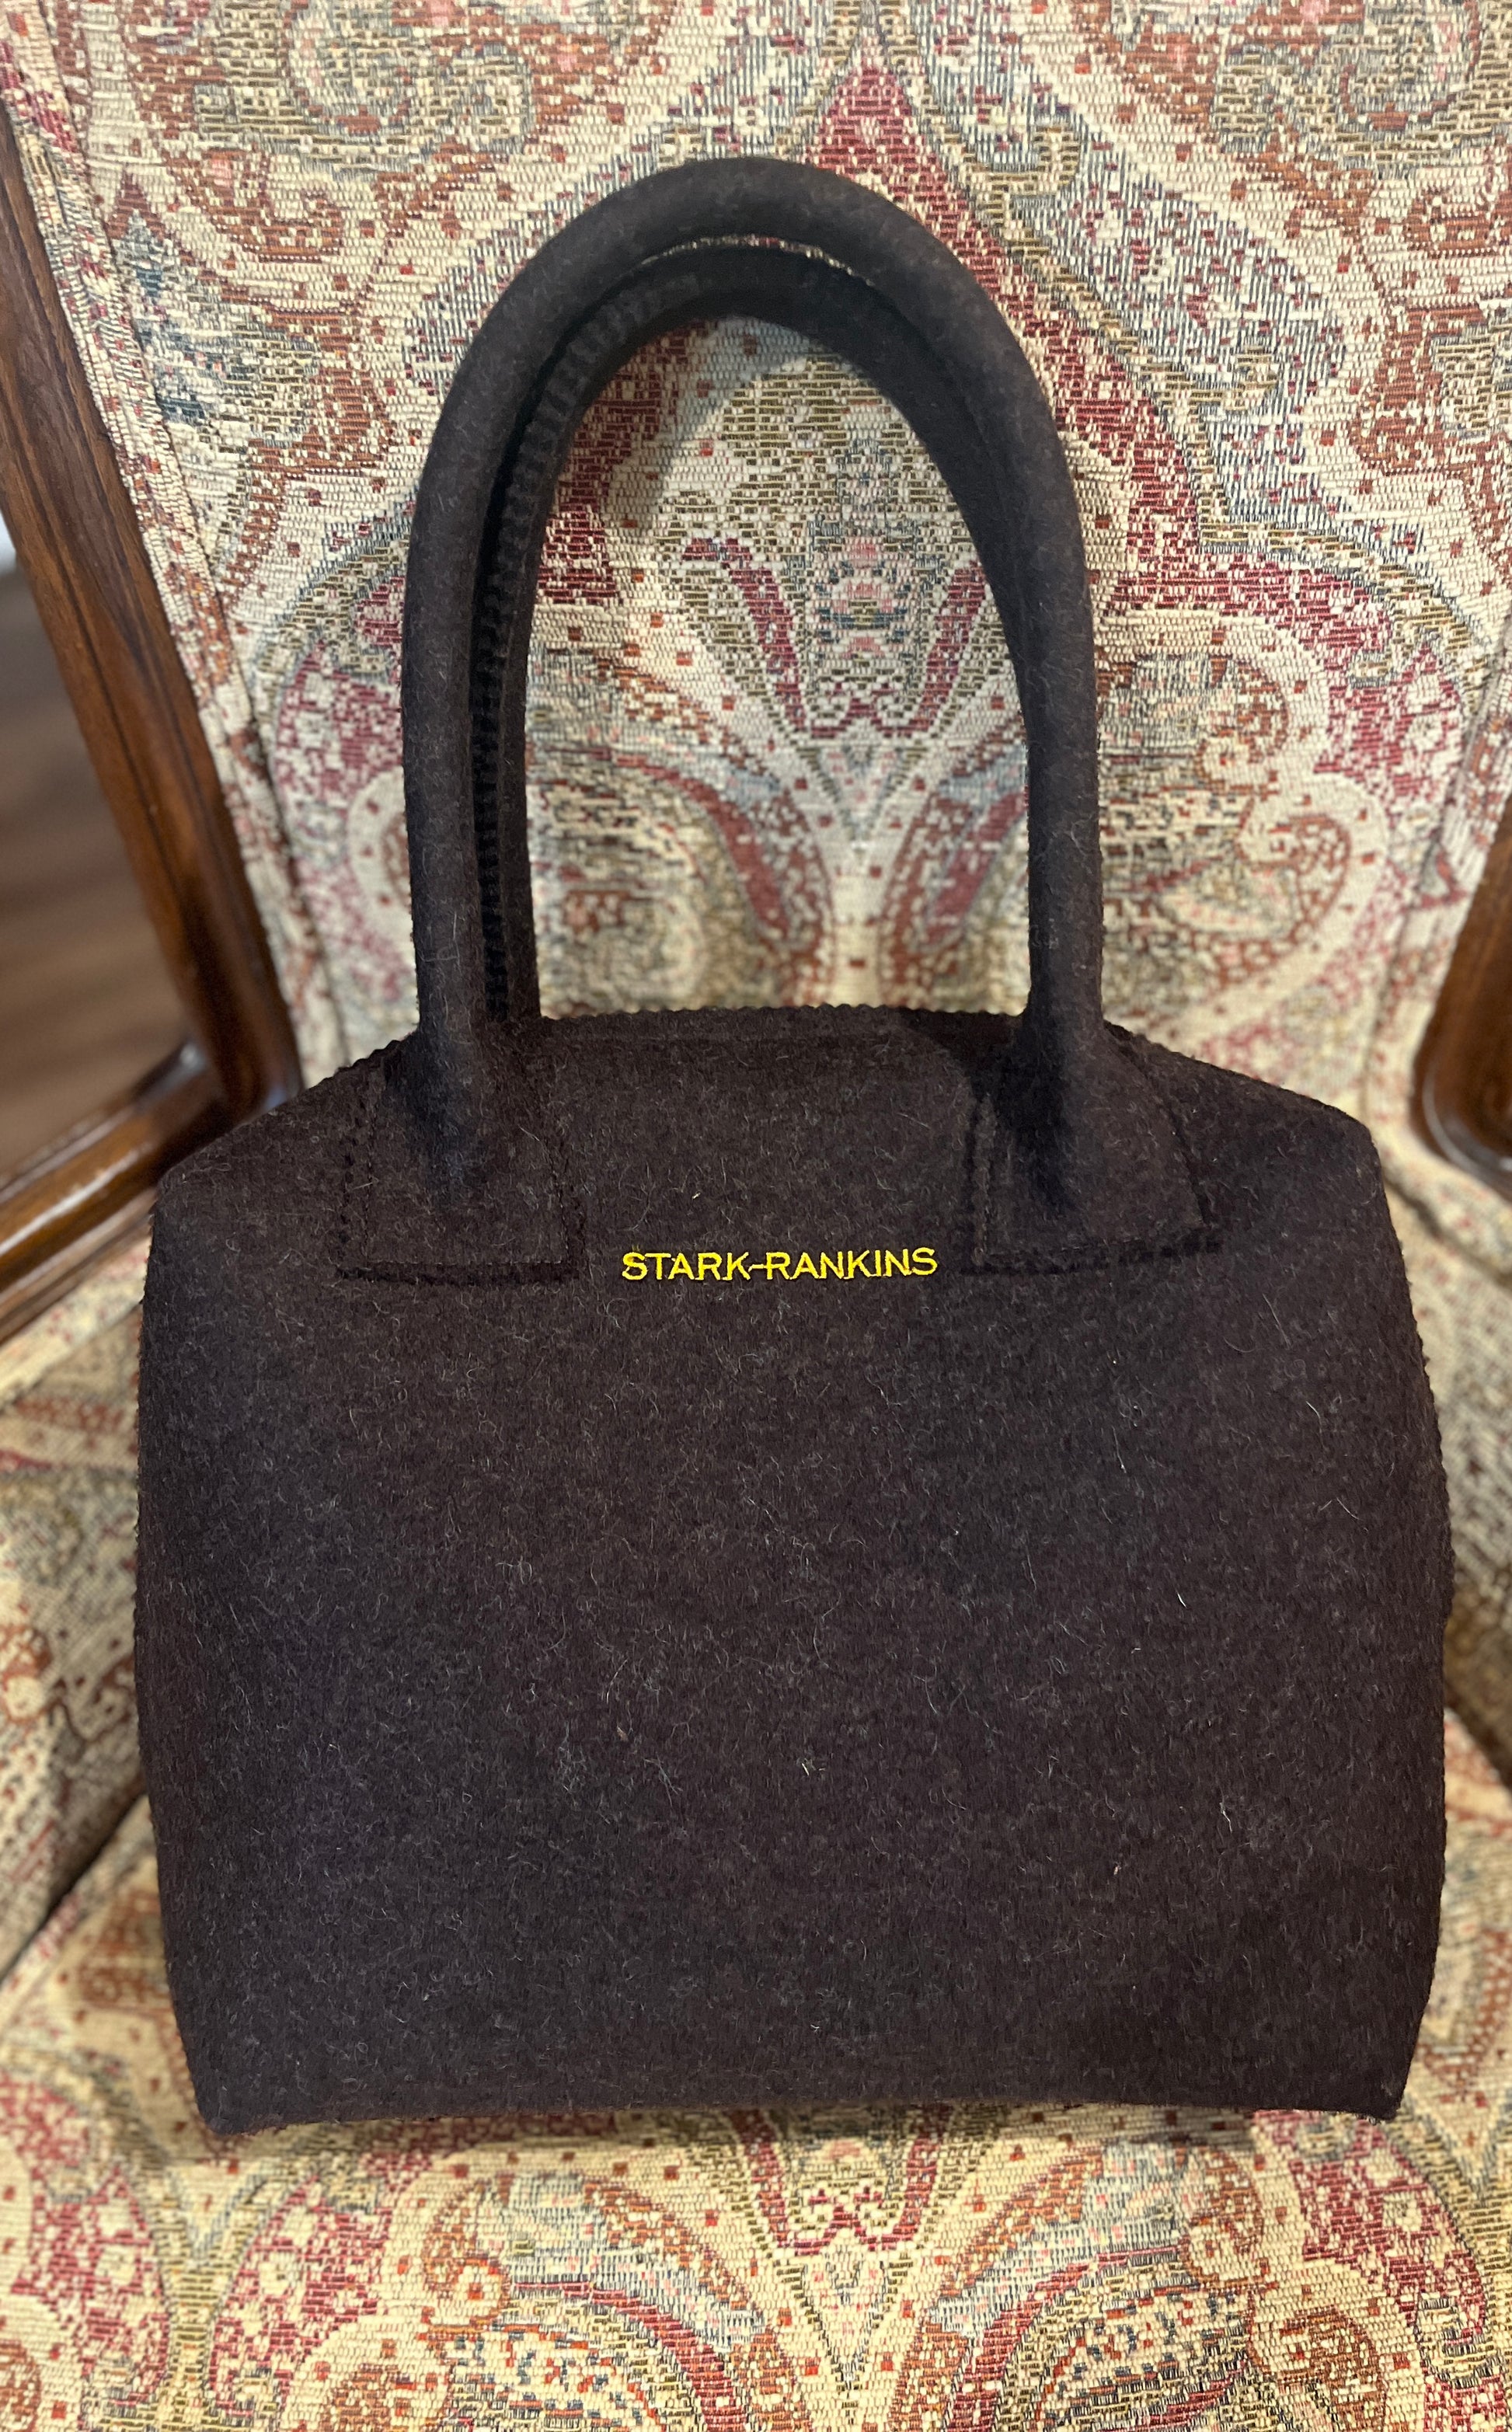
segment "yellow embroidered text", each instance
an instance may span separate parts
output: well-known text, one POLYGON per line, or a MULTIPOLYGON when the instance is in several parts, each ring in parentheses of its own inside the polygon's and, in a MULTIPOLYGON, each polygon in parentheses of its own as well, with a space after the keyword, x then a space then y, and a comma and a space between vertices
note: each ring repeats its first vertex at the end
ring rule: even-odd
POLYGON ((784 1251, 747 1252, 702 1250, 688 1252, 627 1250, 622 1257, 622 1278, 633 1282, 704 1282, 831 1280, 883 1280, 898 1276, 925 1276, 936 1274, 938 1261, 934 1248, 923 1245, 910 1250, 874 1249, 812 1253, 784 1251))

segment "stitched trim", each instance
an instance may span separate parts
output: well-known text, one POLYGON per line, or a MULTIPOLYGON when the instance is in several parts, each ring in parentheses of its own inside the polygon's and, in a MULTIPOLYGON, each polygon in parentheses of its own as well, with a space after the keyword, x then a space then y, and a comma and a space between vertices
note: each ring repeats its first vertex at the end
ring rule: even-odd
POLYGON ((1110 1023, 1107 1027, 1119 1052, 1134 1065, 1168 1119, 1183 1167, 1201 1221, 1174 1241, 1068 1244, 1064 1256, 993 1254, 987 1248, 996 1148, 1000 1127, 998 1114, 1000 1083, 1011 1049, 1003 1049, 979 1103, 970 1149, 971 1272, 984 1276, 1071 1274, 1146 1264, 1219 1250, 1224 1239, 1180 1121, 1139 1050, 1146 1042, 1110 1023))
POLYGON ((351 1255, 356 1175, 364 1151, 371 1160, 371 1140, 377 1098, 385 1067, 395 1058, 403 1042, 394 1042, 362 1061, 373 1069, 347 1133, 343 1157, 333 1263, 338 1280, 445 1288, 480 1288, 561 1283, 583 1272, 584 1254, 580 1210, 562 1181, 560 1163, 545 1132, 530 1134, 545 1148, 567 1255, 560 1261, 450 1263, 444 1266, 420 1265, 401 1260, 362 1260, 351 1255))

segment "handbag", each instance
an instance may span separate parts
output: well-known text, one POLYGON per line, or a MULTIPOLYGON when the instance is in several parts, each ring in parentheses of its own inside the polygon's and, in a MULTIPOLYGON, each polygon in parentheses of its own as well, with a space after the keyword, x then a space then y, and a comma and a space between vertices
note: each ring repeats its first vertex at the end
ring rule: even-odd
POLYGON ((1160 1048, 1103 1022, 1093 643, 1077 504, 1045 398, 994 304, 938 241, 878 194, 816 169, 747 158, 675 168, 615 193, 543 245, 483 323, 442 412, 415 505, 404 619, 402 714, 420 1016, 415 1033, 199 1151, 162 1187, 144 1302, 137 1664, 171 1988, 200 2108, 217 2131, 358 2117, 972 2098, 1333 2108, 1388 2116, 1400 2098, 1434 1964, 1443 1846, 1440 1655, 1452 1569, 1434 1410, 1371 1139, 1341 1111, 1160 1048), (542 1018, 535 973, 525 804, 524 692, 536 570, 557 476, 583 411, 612 373, 655 332, 724 312, 758 315, 841 351, 900 409, 933 456, 968 526, 1013 654, 1027 735, 1031 992, 1020 1017, 837 1005, 542 1018))

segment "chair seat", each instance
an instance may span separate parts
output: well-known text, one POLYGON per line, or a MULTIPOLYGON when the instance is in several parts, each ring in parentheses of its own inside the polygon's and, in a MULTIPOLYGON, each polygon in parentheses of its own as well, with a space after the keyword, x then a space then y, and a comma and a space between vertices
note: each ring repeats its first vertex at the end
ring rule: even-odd
POLYGON ((150 1821, 142 1802, 0 1988, 0 2421, 7 2425, 156 2425, 199 2432, 464 2432, 542 2414, 647 2432, 664 2423, 795 2432, 1103 2426, 1488 2427, 1503 2423, 1501 2326, 1512 2290, 1507 2137, 1512 1929, 1512 1798, 1453 1718, 1449 1719, 1449 1867, 1437 1979, 1403 2108, 1388 2128, 1348 2117, 1000 2108, 510 2119, 309 2129, 219 2140, 199 2123, 163 1982, 150 1821))

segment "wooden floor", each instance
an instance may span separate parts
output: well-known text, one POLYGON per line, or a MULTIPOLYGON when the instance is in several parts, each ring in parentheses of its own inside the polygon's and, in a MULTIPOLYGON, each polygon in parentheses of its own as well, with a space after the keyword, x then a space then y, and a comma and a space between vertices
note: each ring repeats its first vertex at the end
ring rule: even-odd
POLYGON ((183 1018, 115 828, 99 790, 23 576, 13 569, 0 574, 0 1174, 9 1172, 130 1087, 185 1036, 183 1018))

